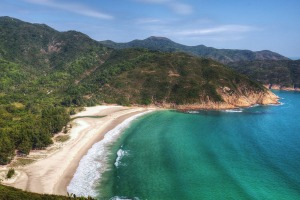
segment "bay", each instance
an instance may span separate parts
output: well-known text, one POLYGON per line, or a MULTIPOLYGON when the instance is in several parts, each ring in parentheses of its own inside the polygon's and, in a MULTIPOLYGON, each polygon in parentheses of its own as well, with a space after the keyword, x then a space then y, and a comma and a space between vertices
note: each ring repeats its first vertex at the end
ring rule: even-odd
POLYGON ((260 106, 244 109, 221 111, 203 111, 188 113, 184 113, 173 111, 159 111, 143 116, 131 124, 122 135, 109 149, 111 153, 108 162, 108 170, 103 174, 98 187, 99 199, 245 199, 300 199, 300 100, 300 93, 279 91, 275 93, 281 97, 282 106, 260 106))

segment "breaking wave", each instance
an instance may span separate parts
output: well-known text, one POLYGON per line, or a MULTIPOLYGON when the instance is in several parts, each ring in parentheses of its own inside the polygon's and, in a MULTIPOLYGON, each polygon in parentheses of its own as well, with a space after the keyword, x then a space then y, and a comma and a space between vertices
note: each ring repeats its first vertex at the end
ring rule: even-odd
MULTIPOLYGON (((68 187, 67 188, 67 192, 75 194, 78 196, 89 196, 96 197, 98 194, 96 187, 102 174, 107 170, 107 165, 109 153, 108 148, 111 144, 115 142, 126 128, 129 127, 130 123, 137 118, 152 111, 148 111, 135 115, 127 119, 113 129, 107 132, 102 140, 94 144, 91 149, 89 149, 88 153, 82 158, 76 171, 68 187)), ((119 163, 124 153, 119 150, 118 153, 118 157, 116 163, 119 163)))

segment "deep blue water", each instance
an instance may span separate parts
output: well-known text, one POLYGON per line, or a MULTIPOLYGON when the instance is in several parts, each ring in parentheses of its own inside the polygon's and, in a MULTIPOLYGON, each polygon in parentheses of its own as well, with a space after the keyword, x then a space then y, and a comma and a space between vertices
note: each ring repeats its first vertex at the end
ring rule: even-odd
POLYGON ((99 199, 117 198, 166 200, 171 199, 235 199, 239 200, 248 199, 300 199, 300 93, 294 92, 276 92, 281 98, 282 106, 262 106, 239 110, 235 112, 215 111, 201 111, 197 113, 190 114, 173 111, 160 111, 148 114, 135 121, 126 130, 120 139, 110 147, 111 153, 108 170, 103 175, 99 184, 99 199))

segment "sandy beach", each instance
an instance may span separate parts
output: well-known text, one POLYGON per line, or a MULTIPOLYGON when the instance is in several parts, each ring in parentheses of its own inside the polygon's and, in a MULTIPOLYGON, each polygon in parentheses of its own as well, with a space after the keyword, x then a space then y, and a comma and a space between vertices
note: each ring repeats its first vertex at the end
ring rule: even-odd
MULTIPOLYGON (((16 176, 11 180, 3 181, 4 184, 8 185, 28 191, 39 193, 67 195, 67 187, 71 180, 76 170, 81 159, 94 144, 102 139, 106 133, 128 118, 135 115, 154 109, 155 108, 128 107, 118 106, 98 106, 94 107, 89 107, 85 110, 71 117, 83 117, 81 118, 77 118, 72 121, 73 126, 69 132, 70 139, 63 143, 58 144, 55 142, 56 147, 55 150, 49 151, 44 151, 44 157, 31 164, 16 168, 16 176), (85 116, 105 116, 100 118, 84 117, 85 116)), ((30 154, 40 153, 34 151, 30 154)))

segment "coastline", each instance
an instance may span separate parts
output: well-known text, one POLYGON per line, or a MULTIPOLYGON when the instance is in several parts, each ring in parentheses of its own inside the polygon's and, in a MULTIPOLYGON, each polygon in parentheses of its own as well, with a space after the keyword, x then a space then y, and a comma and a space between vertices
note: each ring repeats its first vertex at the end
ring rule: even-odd
POLYGON ((264 84, 263 86, 268 89, 271 90, 286 91, 300 91, 300 88, 291 87, 287 87, 275 84, 271 85, 273 84, 264 84))
POLYGON ((67 187, 76 171, 80 161, 83 157, 94 144, 102 140, 107 132, 113 129, 127 119, 133 116, 152 110, 157 110, 157 108, 134 107, 112 106, 98 106, 94 107, 87 107, 85 111, 81 112, 71 117, 96 116, 104 116, 100 118, 90 118, 92 117, 78 118, 74 119, 72 123, 76 125, 69 132, 70 139, 59 146, 56 150, 46 153, 45 157, 31 164, 15 168, 16 172, 16 176, 12 180, 3 181, 3 184, 11 186, 32 192, 50 194, 67 195, 67 187))
MULTIPOLYGON (((32 156, 36 159, 36 155, 41 156, 32 163, 21 166, 15 167, 16 175, 11 179, 1 181, 5 185, 12 186, 24 190, 37 193, 63 195, 67 195, 67 188, 76 172, 81 160, 95 144, 102 140, 107 133, 129 118, 151 110, 175 108, 171 105, 151 105, 151 107, 144 107, 138 106, 128 107, 113 105, 105 105, 103 106, 87 107, 85 111, 80 112, 73 116, 72 127, 67 135, 71 138, 64 143, 56 142, 45 150, 35 150, 30 153, 28 157, 32 156)), ((205 110, 209 109, 214 110, 219 110, 234 109, 238 107, 248 107, 256 104, 258 98, 262 103, 264 98, 255 94, 253 101, 247 102, 247 105, 232 106, 226 103, 224 104, 194 104, 182 106, 178 106, 176 109, 181 111, 192 110, 205 110)), ((0 171, 7 171, 10 166, 9 165, 4 167, 0 167, 0 171)), ((277 101, 277 96, 271 93, 267 93, 273 98, 277 101)), ((272 104, 272 101, 268 101, 260 104, 272 104)), ((63 132, 57 135, 64 135, 63 132)))

